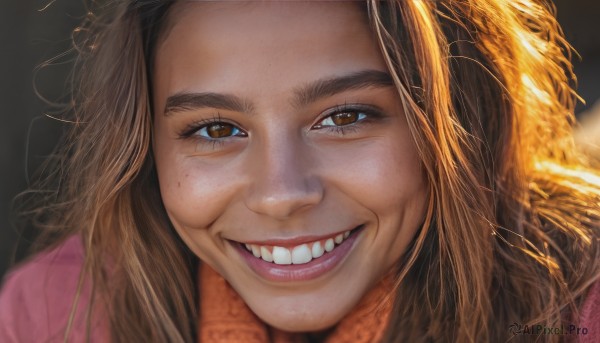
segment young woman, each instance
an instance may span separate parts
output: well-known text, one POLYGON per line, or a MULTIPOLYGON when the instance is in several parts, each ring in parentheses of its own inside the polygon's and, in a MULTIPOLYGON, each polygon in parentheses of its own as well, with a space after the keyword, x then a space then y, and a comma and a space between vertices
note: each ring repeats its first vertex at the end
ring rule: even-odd
POLYGON ((599 264, 600 179, 574 147, 572 136, 574 96, 569 51, 548 3, 530 0, 464 0, 442 1, 400 0, 396 1, 287 2, 119 1, 100 9, 106 12, 78 31, 86 35, 77 46, 80 56, 73 88, 72 126, 52 175, 37 188, 42 190, 27 213, 42 229, 41 241, 47 250, 13 271, 6 279, 0 300, 0 337, 2 341, 233 342, 419 342, 592 341, 600 338, 598 311, 600 307, 599 264))

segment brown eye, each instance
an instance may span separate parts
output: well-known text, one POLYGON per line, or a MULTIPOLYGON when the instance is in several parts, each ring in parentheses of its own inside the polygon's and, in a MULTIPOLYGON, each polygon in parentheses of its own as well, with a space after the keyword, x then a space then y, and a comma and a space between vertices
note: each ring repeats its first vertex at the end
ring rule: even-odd
POLYGON ((233 125, 228 123, 222 122, 216 122, 203 127, 198 131, 198 135, 204 137, 208 139, 214 139, 225 138, 233 136, 243 136, 245 135, 240 129, 233 125))
POLYGON ((358 119, 358 113, 354 112, 344 112, 346 113, 341 113, 335 114, 331 116, 332 120, 335 125, 340 126, 351 124, 357 121, 358 119))
POLYGON ((233 131, 233 129, 232 125, 220 123, 216 123, 218 124, 214 124, 207 127, 207 132, 210 138, 218 138, 227 137, 231 135, 233 131))
POLYGON ((327 117, 319 123, 319 127, 333 127, 344 126, 354 124, 366 118, 368 116, 364 113, 359 111, 350 111, 348 112, 342 112, 333 114, 327 117))

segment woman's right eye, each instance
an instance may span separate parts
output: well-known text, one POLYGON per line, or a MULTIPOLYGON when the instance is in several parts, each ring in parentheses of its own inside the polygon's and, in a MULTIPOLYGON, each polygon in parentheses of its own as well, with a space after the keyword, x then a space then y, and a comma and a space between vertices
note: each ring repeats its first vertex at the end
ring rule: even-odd
POLYGON ((222 141, 232 137, 247 137, 247 133, 234 124, 228 122, 215 120, 205 121, 204 120, 188 126, 184 131, 179 134, 180 138, 185 139, 194 138, 203 141, 210 141, 214 143, 222 141))
POLYGON ((196 135, 203 137, 209 140, 231 137, 232 136, 238 136, 245 137, 246 133, 234 125, 229 123, 223 122, 215 122, 210 124, 202 126, 196 133, 196 135))

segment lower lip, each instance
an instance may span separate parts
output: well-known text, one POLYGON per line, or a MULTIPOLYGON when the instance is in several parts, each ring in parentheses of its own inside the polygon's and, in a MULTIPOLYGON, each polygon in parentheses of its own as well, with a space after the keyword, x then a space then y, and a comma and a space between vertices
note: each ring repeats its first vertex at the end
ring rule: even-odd
POLYGON ((274 263, 268 262, 256 257, 238 243, 232 243, 249 266, 253 271, 265 279, 272 281, 281 282, 304 281, 315 279, 325 274, 333 269, 343 261, 350 251, 359 235, 362 231, 362 227, 354 230, 350 236, 334 249, 318 258, 314 259, 309 262, 304 264, 278 265, 274 263))

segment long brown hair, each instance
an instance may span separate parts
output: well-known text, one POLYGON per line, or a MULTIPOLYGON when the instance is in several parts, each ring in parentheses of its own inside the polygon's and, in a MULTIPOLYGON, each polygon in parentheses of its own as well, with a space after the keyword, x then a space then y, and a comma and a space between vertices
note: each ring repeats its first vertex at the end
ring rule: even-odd
MULTIPOLYGON (((394 309, 384 342, 427 341, 500 342, 512 337, 507 327, 514 322, 557 327, 565 320, 577 321, 577 309, 589 285, 600 277, 600 181, 573 144, 574 77, 570 61, 570 49, 554 17, 552 3, 541 0, 407 0, 383 1, 369 0, 364 7, 398 91, 428 180, 430 200, 425 222, 399 265, 394 309)), ((79 54, 73 85, 72 127, 58 155, 46 168, 55 172, 40 182, 39 190, 58 185, 54 192, 36 193, 27 215, 42 229, 44 246, 78 233, 84 238, 86 254, 83 278, 91 277, 96 300, 106 304, 114 341, 193 342, 197 315, 194 280, 195 259, 171 227, 160 198, 152 155, 151 71, 153 52, 173 1, 148 0, 144 1, 119 1, 98 9, 105 14, 92 18, 78 30, 81 39, 76 40, 79 54)), ((545 335, 539 340, 558 341, 560 336, 545 335)), ((512 341, 530 339, 518 335, 512 341)))

